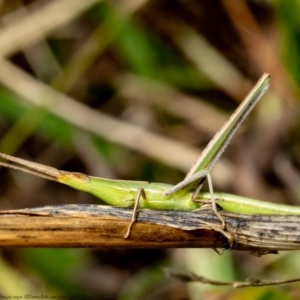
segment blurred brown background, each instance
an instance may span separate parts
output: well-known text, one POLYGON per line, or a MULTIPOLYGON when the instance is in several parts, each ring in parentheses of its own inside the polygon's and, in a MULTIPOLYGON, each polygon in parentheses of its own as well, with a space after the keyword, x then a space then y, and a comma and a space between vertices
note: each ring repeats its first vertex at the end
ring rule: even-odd
MULTIPOLYGON (((296 1, 237 1, 147 0, 107 1, 85 0, 21 1, 0 1, 0 151, 65 170, 81 172, 100 177, 161 182, 175 184, 182 179, 204 147, 243 99, 263 72, 271 73, 272 87, 246 121, 213 171, 214 189, 268 201, 299 205, 299 174, 300 154, 299 143, 300 23, 299 16, 300 4, 296 1)), ((283 287, 237 290, 202 286, 198 284, 187 285, 165 277, 162 267, 185 269, 216 279, 242 280, 248 277, 279 279, 299 276, 300 266, 297 252, 256 258, 248 254, 228 251, 220 257, 210 250, 162 250, 6 249, 0 252, 0 295, 28 295, 75 296, 88 299, 246 299, 297 299, 300 283, 283 287)), ((46 180, 1 168, 0 210, 69 203, 100 203, 99 199, 46 180)))

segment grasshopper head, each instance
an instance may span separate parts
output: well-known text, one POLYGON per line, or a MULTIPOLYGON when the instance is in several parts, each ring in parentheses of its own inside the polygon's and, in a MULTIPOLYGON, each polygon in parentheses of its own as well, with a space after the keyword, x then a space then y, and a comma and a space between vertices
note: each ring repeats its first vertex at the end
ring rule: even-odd
POLYGON ((59 171, 60 173, 58 177, 57 176, 57 181, 61 183, 65 184, 79 190, 84 191, 88 191, 89 189, 89 184, 91 181, 90 177, 87 175, 81 173, 73 172, 59 171))

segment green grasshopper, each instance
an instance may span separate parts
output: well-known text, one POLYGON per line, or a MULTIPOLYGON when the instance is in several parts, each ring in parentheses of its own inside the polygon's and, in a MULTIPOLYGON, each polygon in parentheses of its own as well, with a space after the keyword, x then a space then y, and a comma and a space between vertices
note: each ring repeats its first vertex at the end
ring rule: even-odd
POLYGON ((109 205, 120 207, 134 208, 132 218, 125 235, 125 239, 129 236, 131 228, 136 219, 136 213, 138 208, 146 208, 158 210, 192 211, 200 208, 209 202, 214 212, 222 223, 222 228, 226 227, 224 221, 217 208, 217 205, 227 212, 258 214, 300 214, 300 208, 291 207, 286 205, 273 204, 251 199, 240 198, 236 196, 224 194, 218 194, 221 196, 215 197, 212 181, 210 174, 213 167, 245 118, 268 88, 270 83, 270 78, 268 74, 264 74, 253 88, 248 95, 220 130, 209 143, 188 173, 183 181, 174 186, 162 183, 152 183, 140 181, 114 180, 90 176, 80 173, 63 171, 58 169, 11 156, 6 154, 0 153, 0 157, 14 163, 9 163, 1 162, 0 165, 30 173, 44 178, 62 183, 79 190, 90 193, 106 202, 109 205), (199 192, 206 177, 208 181, 209 193, 201 193, 199 192))

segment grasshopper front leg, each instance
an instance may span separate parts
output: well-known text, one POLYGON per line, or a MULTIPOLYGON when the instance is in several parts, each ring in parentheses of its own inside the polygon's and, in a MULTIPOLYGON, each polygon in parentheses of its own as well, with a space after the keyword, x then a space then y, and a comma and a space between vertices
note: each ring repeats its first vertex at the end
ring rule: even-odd
POLYGON ((124 236, 125 239, 127 239, 130 235, 131 230, 133 225, 136 221, 138 205, 142 197, 145 201, 146 199, 146 194, 144 188, 139 188, 137 194, 136 199, 135 197, 135 202, 132 215, 131 221, 124 236))

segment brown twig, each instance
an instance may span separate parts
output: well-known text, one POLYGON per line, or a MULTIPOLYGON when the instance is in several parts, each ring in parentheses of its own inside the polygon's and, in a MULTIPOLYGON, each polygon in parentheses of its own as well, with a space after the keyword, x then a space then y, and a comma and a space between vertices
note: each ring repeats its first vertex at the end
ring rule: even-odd
MULTIPOLYGON (((28 209, 4 211, 0 211, 0 247, 89 247, 122 248, 168 248, 166 247, 229 248, 228 238, 221 233, 219 221, 213 213, 209 210, 190 212, 157 211, 151 210, 140 210, 138 214, 138 221, 133 227, 130 237, 126 239, 123 238, 132 215, 132 210, 100 205, 64 205, 62 206, 50 206, 28 209)), ((226 225, 226 232, 234 236, 234 242, 231 249, 252 251, 257 254, 275 253, 280 250, 295 250, 300 249, 300 216, 275 216, 231 214, 222 212, 226 225)))
POLYGON ((182 281, 189 282, 198 282, 212 285, 225 286, 232 286, 233 288, 254 287, 276 285, 291 283, 300 281, 300 278, 296 278, 284 280, 262 280, 254 278, 249 278, 244 281, 223 281, 210 279, 190 272, 177 271, 173 270, 166 270, 167 275, 170 277, 178 279, 182 281))
POLYGON ((243 281, 222 281, 209 279, 191 272, 178 271, 172 270, 167 269, 166 272, 169 277, 175 278, 185 282, 196 282, 218 286, 232 286, 233 288, 254 287, 260 287, 265 286, 278 285, 290 283, 299 282, 300 278, 289 279, 285 280, 261 280, 254 278, 248 278, 247 280, 243 281))

